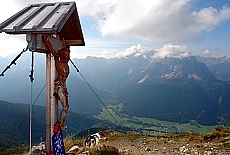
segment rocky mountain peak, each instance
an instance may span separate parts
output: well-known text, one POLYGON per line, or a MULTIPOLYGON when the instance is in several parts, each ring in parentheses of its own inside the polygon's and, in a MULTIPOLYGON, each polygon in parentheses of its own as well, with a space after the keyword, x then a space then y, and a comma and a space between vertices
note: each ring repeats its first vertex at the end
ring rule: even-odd
POLYGON ((196 57, 192 56, 188 57, 180 58, 170 58, 168 57, 159 59, 155 59, 147 70, 145 70, 145 73, 141 80, 143 83, 143 77, 146 81, 148 79, 150 80, 158 78, 169 79, 182 79, 180 78, 187 79, 191 79, 197 81, 208 81, 215 80, 215 78, 204 63, 200 62, 197 61, 196 57), (146 78, 146 75, 148 75, 148 78, 146 78))

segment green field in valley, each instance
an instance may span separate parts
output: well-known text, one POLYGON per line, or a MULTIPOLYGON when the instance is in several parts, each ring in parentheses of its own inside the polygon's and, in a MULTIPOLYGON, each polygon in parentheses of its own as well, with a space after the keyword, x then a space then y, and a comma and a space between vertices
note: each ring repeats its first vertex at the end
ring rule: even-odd
POLYGON ((214 130, 218 125, 210 126, 206 126, 198 124, 196 120, 190 120, 190 122, 184 123, 171 122, 159 120, 151 118, 145 118, 141 117, 131 116, 124 114, 121 113, 122 108, 122 104, 118 104, 120 105, 110 105, 109 104, 108 109, 104 109, 100 114, 100 115, 94 117, 104 120, 108 120, 117 124, 119 124, 119 126, 132 128, 134 130, 140 131, 148 133, 208 133, 214 130))

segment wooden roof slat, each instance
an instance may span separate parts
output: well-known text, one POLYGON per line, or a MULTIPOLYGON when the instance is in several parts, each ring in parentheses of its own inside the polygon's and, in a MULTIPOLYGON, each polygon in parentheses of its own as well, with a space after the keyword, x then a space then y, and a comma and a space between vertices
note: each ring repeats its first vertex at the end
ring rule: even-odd
POLYGON ((26 17, 15 25, 15 26, 12 28, 16 30, 22 27, 32 19, 40 12, 42 11, 40 10, 43 10, 45 6, 44 4, 42 5, 33 11, 30 15, 26 17))
MULTIPOLYGON (((37 23, 33 25, 32 29, 36 29, 43 25, 44 25, 44 24, 54 13, 59 7, 60 5, 60 3, 58 3, 54 5, 53 9, 51 9, 47 12, 43 13, 46 15, 42 17, 37 23)), ((47 6, 46 8, 49 9, 47 8, 51 8, 51 6, 47 6)))

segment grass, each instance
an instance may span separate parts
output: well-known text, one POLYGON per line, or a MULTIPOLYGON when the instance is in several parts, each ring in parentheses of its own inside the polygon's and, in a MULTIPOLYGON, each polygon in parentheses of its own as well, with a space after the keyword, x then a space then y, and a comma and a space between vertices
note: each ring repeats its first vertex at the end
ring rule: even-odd
POLYGON ((17 147, 19 148, 14 148, 4 151, 6 152, 1 152, 0 154, 3 155, 18 155, 25 154, 29 152, 29 147, 17 147))
POLYGON ((157 131, 165 133, 202 133, 200 134, 212 132, 211 131, 218 125, 211 126, 207 126, 198 124, 195 120, 191 120, 191 122, 181 124, 176 122, 172 122, 157 120, 158 119, 139 117, 141 118, 135 117, 131 117, 127 115, 122 114, 115 110, 117 109, 121 110, 122 106, 122 104, 117 106, 113 105, 109 105, 108 107, 110 111, 110 113, 106 110, 102 111, 99 116, 95 116, 98 118, 111 121, 112 122, 114 122, 114 118, 115 118, 117 123, 118 121, 120 125, 123 126, 129 127, 135 130, 157 131), (111 115, 112 113, 113 117, 111 115))
POLYGON ((73 146, 75 145, 81 147, 83 147, 84 141, 83 143, 83 139, 74 139, 70 136, 69 136, 65 138, 64 141, 65 149, 68 150, 73 146))

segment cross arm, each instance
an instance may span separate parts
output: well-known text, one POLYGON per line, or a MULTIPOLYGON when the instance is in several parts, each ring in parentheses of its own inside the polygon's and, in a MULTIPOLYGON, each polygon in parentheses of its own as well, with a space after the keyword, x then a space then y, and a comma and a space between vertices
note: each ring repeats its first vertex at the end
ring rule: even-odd
POLYGON ((52 53, 55 58, 57 55, 57 54, 52 45, 50 41, 48 36, 47 35, 43 35, 42 38, 46 46, 50 53, 51 52, 52 53))

